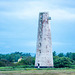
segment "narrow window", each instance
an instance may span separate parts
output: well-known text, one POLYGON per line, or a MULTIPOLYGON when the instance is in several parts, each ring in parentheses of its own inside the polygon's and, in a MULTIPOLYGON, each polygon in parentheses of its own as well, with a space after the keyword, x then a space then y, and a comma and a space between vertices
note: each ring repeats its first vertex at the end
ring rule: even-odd
POLYGON ((40 68, 40 64, 38 62, 38 68, 40 68))
POLYGON ((39 50, 39 53, 41 53, 41 50, 39 50))
POLYGON ((41 43, 39 43, 39 47, 41 47, 41 43))

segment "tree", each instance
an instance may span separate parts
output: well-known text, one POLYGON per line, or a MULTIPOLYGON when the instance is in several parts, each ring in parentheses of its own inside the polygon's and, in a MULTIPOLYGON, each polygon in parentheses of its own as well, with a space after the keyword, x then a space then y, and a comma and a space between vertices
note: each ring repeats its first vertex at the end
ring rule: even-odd
POLYGON ((20 65, 34 65, 35 63, 35 59, 36 58, 32 57, 28 56, 30 57, 26 57, 19 62, 17 63, 20 65))
POLYGON ((70 58, 71 60, 72 56, 72 53, 71 52, 67 52, 65 56, 66 57, 70 58))
POLYGON ((61 57, 55 56, 54 59, 54 67, 57 68, 70 67, 72 63, 70 59, 66 57, 61 57))
POLYGON ((58 55, 59 57, 63 57, 65 55, 63 53, 59 53, 58 55))
POLYGON ((10 62, 4 59, 1 59, 0 62, 0 66, 13 66, 13 63, 10 62))
POLYGON ((6 66, 5 63, 0 60, 0 67, 6 66))
POLYGON ((54 50, 53 55, 54 56, 56 56, 56 52, 54 50))
POLYGON ((75 53, 67 52, 65 56, 71 58, 69 59, 75 60, 75 53))
POLYGON ((74 60, 75 62, 75 53, 72 53, 71 57, 73 61, 74 60))

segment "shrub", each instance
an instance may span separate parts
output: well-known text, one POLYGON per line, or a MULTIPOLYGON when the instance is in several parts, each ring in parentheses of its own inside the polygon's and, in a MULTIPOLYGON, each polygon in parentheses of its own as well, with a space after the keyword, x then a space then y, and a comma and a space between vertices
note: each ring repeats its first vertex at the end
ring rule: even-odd
POLYGON ((59 68, 70 67, 72 63, 70 59, 65 57, 54 57, 54 66, 55 68, 59 68))
POLYGON ((0 61, 0 67, 5 66, 6 66, 4 62, 0 61))

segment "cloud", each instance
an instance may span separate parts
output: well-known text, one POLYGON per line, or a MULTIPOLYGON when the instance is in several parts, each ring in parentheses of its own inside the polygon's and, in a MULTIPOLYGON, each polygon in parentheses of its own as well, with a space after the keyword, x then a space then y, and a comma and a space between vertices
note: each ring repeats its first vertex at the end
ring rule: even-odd
POLYGON ((32 40, 33 41, 26 41, 22 42, 22 41, 17 44, 23 47, 36 47, 36 41, 32 40))
MULTIPOLYGON (((71 35, 74 35, 74 23, 70 22, 75 20, 75 10, 74 5, 75 7, 74 2, 75 4, 74 0, 57 0, 59 1, 51 0, 0 0, 0 27, 1 25, 0 31, 0 35, 1 41, 5 42, 7 44, 1 43, 0 44, 2 44, 2 45, 1 49, 2 48, 6 47, 6 49, 11 47, 11 49, 13 52, 16 48, 17 50, 19 49, 23 50, 27 49, 25 50, 30 50, 32 47, 34 51, 36 46, 36 42, 35 40, 37 39, 34 39, 37 34, 36 33, 37 26, 38 22, 37 22, 39 14, 39 12, 49 12, 49 16, 52 17, 53 25, 51 24, 53 27, 51 30, 52 32, 53 28, 55 28, 54 31, 53 35, 54 41, 57 37, 57 42, 52 42, 52 43, 55 49, 55 45, 57 47, 60 49, 62 49, 58 47, 60 47, 64 46, 64 48, 66 44, 66 46, 71 46, 72 47, 72 43, 71 43, 67 43, 67 41, 63 42, 58 42, 62 40, 62 39, 64 40, 68 40, 68 42, 69 42, 70 39, 74 41, 73 38, 75 38, 71 35), (61 38, 58 37, 62 36, 61 37, 61 38), (63 29, 64 27, 64 31, 63 29), (67 38, 64 38, 65 37, 67 38)), ((69 47, 66 47, 67 48, 69 47)))
POLYGON ((49 10, 50 14, 54 20, 70 20, 75 19, 75 14, 73 14, 65 10, 57 9, 53 10, 50 10, 50 12, 49 10))
MULTIPOLYGON (((66 43, 66 42, 52 42, 52 43, 54 46, 63 46, 64 45, 65 46, 65 45, 72 45, 73 43, 66 43)), ((75 44, 75 43, 74 43, 75 44)))
POLYGON ((8 1, 10 2, 2 2, 3 5, 6 5, 4 6, 3 6, 6 10, 8 8, 9 11, 0 11, 0 14, 10 18, 10 17, 14 18, 25 19, 29 19, 27 18, 31 19, 34 18, 38 18, 39 11, 40 12, 46 11, 47 12, 48 11, 51 17, 56 20, 66 20, 75 19, 75 13, 72 13, 65 9, 58 8, 57 5, 51 4, 52 2, 53 4, 52 0, 50 4, 50 5, 47 3, 51 1, 46 1, 48 2, 44 1, 30 1, 18 2, 14 2, 8 1))
POLYGON ((0 42, 0 45, 5 45, 5 42, 0 42))
POLYGON ((26 45, 27 46, 36 47, 36 41, 29 41, 31 42, 27 42, 26 45))
POLYGON ((4 42, 0 42, 0 50, 2 47, 7 49, 11 47, 7 44, 9 43, 4 42))

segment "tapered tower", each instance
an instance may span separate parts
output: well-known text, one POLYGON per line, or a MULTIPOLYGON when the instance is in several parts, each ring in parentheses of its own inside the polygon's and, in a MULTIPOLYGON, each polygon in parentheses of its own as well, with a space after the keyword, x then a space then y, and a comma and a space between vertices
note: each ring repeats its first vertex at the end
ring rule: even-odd
POLYGON ((46 68, 53 67, 53 60, 52 47, 51 34, 50 24, 49 20, 51 20, 51 16, 50 18, 49 15, 47 12, 43 12, 39 14, 39 22, 38 31, 37 44, 36 56, 35 63, 35 67, 42 68, 46 68))

